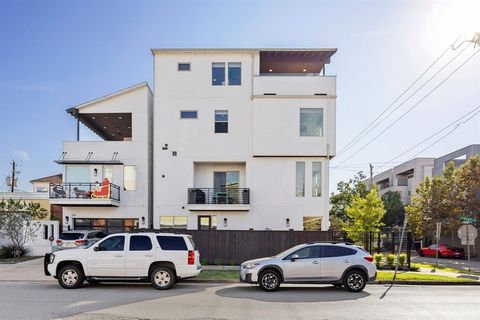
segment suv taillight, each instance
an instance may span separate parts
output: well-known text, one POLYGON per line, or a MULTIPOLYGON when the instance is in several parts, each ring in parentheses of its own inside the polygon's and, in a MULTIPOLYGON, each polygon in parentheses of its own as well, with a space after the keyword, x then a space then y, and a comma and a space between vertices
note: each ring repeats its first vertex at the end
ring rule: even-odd
POLYGON ((193 250, 189 250, 188 253, 188 265, 193 265, 195 261, 195 251, 193 250))
POLYGON ((372 261, 374 260, 372 256, 366 256, 363 258, 370 262, 374 262, 372 261))
POLYGON ((61 240, 56 240, 56 244, 59 245, 61 245, 63 241, 61 240))
POLYGON ((78 245, 85 245, 87 242, 87 240, 75 240, 75 243, 78 245))

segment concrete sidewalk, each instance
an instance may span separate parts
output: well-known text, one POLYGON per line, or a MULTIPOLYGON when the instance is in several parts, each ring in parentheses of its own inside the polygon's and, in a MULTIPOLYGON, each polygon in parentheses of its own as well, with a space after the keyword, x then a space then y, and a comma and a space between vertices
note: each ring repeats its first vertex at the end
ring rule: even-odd
POLYGON ((19 281, 26 282, 53 281, 57 281, 52 277, 45 276, 43 266, 43 258, 40 258, 31 260, 14 264, 0 264, 0 281, 13 281, 11 282, 19 281))

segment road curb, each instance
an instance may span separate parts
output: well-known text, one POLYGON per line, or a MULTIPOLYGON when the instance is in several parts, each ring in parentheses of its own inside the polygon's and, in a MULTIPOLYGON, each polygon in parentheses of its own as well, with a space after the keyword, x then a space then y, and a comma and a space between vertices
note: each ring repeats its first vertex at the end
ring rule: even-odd
MULTIPOLYGON (((466 285, 473 286, 480 286, 480 282, 466 282, 450 281, 446 282, 446 281, 442 282, 434 281, 385 281, 380 281, 370 282, 367 284, 371 284, 382 285, 389 284, 412 285, 426 285, 453 286, 451 285, 462 286, 466 285)), ((198 280, 182 280, 181 283, 209 283, 213 284, 218 283, 216 284, 235 283, 242 283, 237 280, 214 280, 200 279, 198 280)))

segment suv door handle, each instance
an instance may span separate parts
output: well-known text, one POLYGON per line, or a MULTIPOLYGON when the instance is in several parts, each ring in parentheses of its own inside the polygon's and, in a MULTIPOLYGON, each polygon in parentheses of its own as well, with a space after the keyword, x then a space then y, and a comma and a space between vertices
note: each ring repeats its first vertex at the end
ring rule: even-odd
POLYGON ((114 255, 114 257, 123 257, 123 255, 121 254, 118 254, 114 255))
POLYGON ((155 255, 151 254, 146 254, 143 256, 148 257, 152 257, 155 255))
POLYGON ((319 264, 321 262, 317 261, 313 261, 312 264, 319 264))

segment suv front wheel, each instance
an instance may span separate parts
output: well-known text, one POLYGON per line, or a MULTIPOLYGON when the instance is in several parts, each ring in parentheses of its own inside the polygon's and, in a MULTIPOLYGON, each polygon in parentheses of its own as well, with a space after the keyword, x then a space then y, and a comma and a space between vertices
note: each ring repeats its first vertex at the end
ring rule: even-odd
POLYGON ((258 282, 260 287, 265 291, 269 291, 269 292, 277 290, 280 286, 281 282, 281 278, 280 275, 277 271, 273 270, 266 270, 261 273, 258 282))
POLYGON ((162 290, 166 290, 171 288, 175 283, 175 275, 173 271, 169 268, 165 267, 158 267, 153 270, 153 271, 150 276, 150 280, 153 286, 157 289, 162 290))
POLYGON ((363 272, 362 272, 358 270, 351 270, 346 273, 343 284, 349 291, 354 292, 360 292, 365 288, 367 281, 366 277, 363 272))
POLYGON ((75 264, 69 264, 62 267, 59 271, 57 276, 59 284, 64 288, 69 289, 74 289, 78 288, 82 286, 85 279, 84 274, 82 269, 79 265, 75 264))

